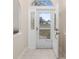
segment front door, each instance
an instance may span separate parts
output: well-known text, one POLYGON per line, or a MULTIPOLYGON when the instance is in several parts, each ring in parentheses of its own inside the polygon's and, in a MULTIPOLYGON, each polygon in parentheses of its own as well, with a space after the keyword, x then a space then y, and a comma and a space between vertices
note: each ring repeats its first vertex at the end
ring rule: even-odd
POLYGON ((58 48, 59 50, 58 46, 59 42, 58 44, 59 40, 59 34, 58 36, 59 32, 58 34, 59 25, 58 22, 59 24, 59 19, 58 18, 59 14, 58 9, 50 8, 44 8, 46 9, 42 8, 37 9, 39 8, 32 8, 30 9, 29 10, 29 16, 28 25, 29 23, 28 30, 28 46, 30 49, 41 48, 52 48, 52 49, 55 53, 55 54, 58 59, 59 54, 58 56, 58 48))
POLYGON ((52 9, 38 9, 40 10, 36 10, 36 26, 37 24, 36 29, 36 48, 53 48, 53 40, 55 36, 54 31, 54 13, 52 9))

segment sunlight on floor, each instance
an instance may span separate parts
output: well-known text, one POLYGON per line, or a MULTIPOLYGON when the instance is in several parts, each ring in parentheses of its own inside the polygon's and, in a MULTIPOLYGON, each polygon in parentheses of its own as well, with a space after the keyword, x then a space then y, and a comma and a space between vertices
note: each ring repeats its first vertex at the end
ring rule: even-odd
POLYGON ((23 59, 56 59, 54 53, 52 49, 36 49, 34 50, 30 50, 26 51, 22 57, 20 58, 23 59))

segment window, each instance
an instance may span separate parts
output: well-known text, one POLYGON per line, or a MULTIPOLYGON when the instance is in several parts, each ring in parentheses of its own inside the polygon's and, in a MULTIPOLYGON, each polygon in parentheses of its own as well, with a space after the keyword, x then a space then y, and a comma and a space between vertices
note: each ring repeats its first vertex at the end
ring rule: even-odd
POLYGON ((53 5, 51 1, 52 0, 34 0, 32 3, 33 6, 52 6, 53 5))

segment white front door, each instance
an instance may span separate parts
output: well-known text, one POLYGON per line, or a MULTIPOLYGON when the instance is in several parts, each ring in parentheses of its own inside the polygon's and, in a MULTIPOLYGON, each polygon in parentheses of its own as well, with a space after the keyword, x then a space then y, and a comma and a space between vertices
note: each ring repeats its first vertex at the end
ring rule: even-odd
POLYGON ((36 10, 36 26, 37 24, 36 29, 36 48, 53 48, 53 40, 55 35, 53 34, 55 34, 54 31, 54 13, 52 9, 38 9, 40 10, 36 10))
POLYGON ((52 8, 48 8, 44 9, 45 8, 38 8, 40 9, 36 8, 33 8, 29 10, 29 16, 28 25, 29 23, 28 30, 28 47, 32 49, 39 48, 52 48, 52 49, 55 53, 56 57, 58 57, 58 50, 59 38, 58 31, 57 33, 59 26, 58 22, 59 23, 58 15, 59 17, 58 12, 57 10, 59 9, 56 10, 52 8))

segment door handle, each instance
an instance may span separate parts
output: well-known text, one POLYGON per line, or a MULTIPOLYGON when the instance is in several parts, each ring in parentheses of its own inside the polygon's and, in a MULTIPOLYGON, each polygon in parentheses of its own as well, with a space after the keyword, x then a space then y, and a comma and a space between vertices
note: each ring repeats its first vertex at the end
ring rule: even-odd
POLYGON ((56 40, 59 35, 60 34, 59 29, 55 29, 56 32, 55 35, 56 40))
POLYGON ((61 34, 59 33, 59 29, 56 28, 55 31, 56 31, 56 35, 57 35, 61 34))
POLYGON ((56 31, 56 35, 59 35, 61 33, 57 32, 56 31))
POLYGON ((56 32, 55 36, 56 40, 58 38, 60 33, 58 32, 56 32))

